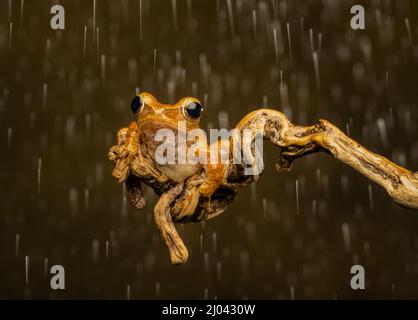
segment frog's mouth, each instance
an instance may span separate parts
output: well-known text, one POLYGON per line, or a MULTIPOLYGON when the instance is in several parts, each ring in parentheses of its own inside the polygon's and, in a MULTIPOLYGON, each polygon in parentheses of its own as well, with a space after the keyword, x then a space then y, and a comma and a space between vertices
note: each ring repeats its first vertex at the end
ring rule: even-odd
POLYGON ((182 119, 175 121, 171 119, 157 119, 151 116, 147 116, 138 120, 138 126, 141 131, 144 130, 156 131, 160 129, 165 129, 172 130, 176 135, 180 131, 184 130, 188 131, 197 128, 196 124, 187 121, 182 119))
POLYGON ((139 124, 138 123, 139 130, 145 134, 154 135, 160 130, 170 130, 175 134, 177 134, 178 130, 178 125, 179 124, 168 121, 162 120, 149 119, 149 120, 145 119, 147 120, 141 120, 139 124))

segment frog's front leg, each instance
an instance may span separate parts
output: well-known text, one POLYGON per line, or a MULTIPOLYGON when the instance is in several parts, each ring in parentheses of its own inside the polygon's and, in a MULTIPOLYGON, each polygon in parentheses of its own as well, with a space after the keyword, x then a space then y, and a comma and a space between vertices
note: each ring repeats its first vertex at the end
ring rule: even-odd
POLYGON ((137 177, 131 174, 130 170, 131 164, 134 159, 138 154, 139 138, 139 133, 136 121, 133 121, 128 128, 123 128, 118 131, 117 139, 118 145, 111 148, 109 152, 109 158, 115 165, 114 169, 112 173, 113 175, 119 183, 124 182, 129 196, 130 201, 133 207, 140 210, 145 206, 145 198, 142 189, 141 180, 137 177))
POLYGON ((118 145, 111 148, 108 155, 109 159, 116 165, 112 173, 118 182, 124 182, 129 175, 129 170, 131 162, 138 153, 139 137, 139 133, 137 125, 135 121, 130 124, 129 128, 123 128, 118 131, 118 145))
POLYGON ((162 194, 154 209, 154 215, 156 224, 160 232, 162 238, 168 248, 172 264, 182 264, 186 262, 188 258, 188 251, 178 233, 172 220, 171 213, 171 205, 182 191, 184 183, 179 183, 179 184, 167 191, 166 193, 162 194))

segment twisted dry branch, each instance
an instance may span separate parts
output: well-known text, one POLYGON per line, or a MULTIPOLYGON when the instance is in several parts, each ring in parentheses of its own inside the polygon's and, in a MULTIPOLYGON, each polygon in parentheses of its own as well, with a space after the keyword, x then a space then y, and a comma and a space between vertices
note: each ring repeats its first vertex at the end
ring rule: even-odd
MULTIPOLYGON (((139 209, 145 205, 140 185, 141 181, 151 186, 161 196, 154 209, 155 222, 169 251, 172 264, 186 263, 188 256, 188 252, 174 225, 175 222, 184 222, 208 220, 220 214, 231 204, 240 188, 257 180, 259 176, 248 176, 244 174, 244 165, 232 163, 232 158, 225 171, 224 182, 209 199, 200 195, 197 186, 203 182, 205 177, 204 171, 197 174, 180 183, 173 182, 166 178, 154 166, 144 166, 145 163, 151 164, 150 157, 141 150, 131 158, 120 155, 125 153, 116 148, 124 148, 125 141, 123 137, 119 137, 119 146, 112 147, 109 157, 115 164, 114 174, 119 182, 125 181, 133 206, 139 209)), ((293 161, 298 158, 314 152, 326 152, 331 154, 338 160, 349 166, 384 188, 392 199, 399 204, 407 208, 418 209, 418 172, 414 173, 363 147, 355 141, 349 138, 335 126, 325 120, 320 120, 317 124, 310 126, 294 126, 283 113, 269 109, 261 109, 253 112, 244 117, 238 124, 236 128, 240 130, 249 129, 253 132, 262 132, 264 137, 280 148, 279 160, 277 166, 278 170, 290 170, 293 161)), ((248 147, 252 149, 242 151, 254 153, 254 142, 248 147)))

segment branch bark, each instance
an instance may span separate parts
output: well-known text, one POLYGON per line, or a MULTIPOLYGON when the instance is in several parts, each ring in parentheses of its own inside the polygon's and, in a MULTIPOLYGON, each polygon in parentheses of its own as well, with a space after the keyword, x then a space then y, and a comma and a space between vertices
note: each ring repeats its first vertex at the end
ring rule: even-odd
POLYGON ((318 124, 311 126, 294 126, 283 113, 269 109, 260 109, 249 114, 238 124, 237 128, 242 129, 248 128, 253 130, 258 129, 264 130, 264 136, 277 146, 281 147, 281 151, 278 165, 279 169, 289 170, 294 160, 309 153, 323 151, 331 154, 338 160, 349 166, 384 188, 392 199, 402 206, 418 210, 418 173, 406 169, 377 154, 370 151, 355 141, 348 137, 335 126, 326 120, 320 120, 318 124))

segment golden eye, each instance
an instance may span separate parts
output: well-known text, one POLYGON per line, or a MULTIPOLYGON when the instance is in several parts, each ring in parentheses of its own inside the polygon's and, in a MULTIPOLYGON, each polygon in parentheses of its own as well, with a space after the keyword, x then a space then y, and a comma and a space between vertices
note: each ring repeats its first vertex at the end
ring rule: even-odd
POLYGON ((190 118, 193 119, 198 119, 201 115, 203 112, 203 107, 199 102, 195 101, 191 101, 186 103, 183 108, 184 113, 190 118))

